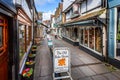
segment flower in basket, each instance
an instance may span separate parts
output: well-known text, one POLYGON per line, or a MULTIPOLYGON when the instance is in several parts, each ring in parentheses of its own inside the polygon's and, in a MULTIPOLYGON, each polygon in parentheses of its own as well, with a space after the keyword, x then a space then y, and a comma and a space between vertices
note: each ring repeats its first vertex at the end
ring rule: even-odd
POLYGON ((26 65, 33 65, 35 62, 32 60, 28 61, 27 60, 26 65))
POLYGON ((36 51, 38 49, 32 48, 32 51, 36 51))
POLYGON ((32 49, 36 49, 37 47, 38 46, 34 45, 33 44, 32 49))
POLYGON ((27 68, 23 70, 22 75, 24 77, 30 78, 30 76, 31 76, 33 72, 33 68, 27 68))
POLYGON ((31 53, 30 52, 29 57, 35 57, 36 55, 31 53))

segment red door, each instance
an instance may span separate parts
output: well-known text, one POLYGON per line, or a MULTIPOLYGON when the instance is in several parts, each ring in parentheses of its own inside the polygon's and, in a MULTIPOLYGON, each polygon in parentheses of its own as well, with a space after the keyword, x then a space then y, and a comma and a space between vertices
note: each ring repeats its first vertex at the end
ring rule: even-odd
POLYGON ((6 18, 4 16, 0 15, 0 80, 8 80, 8 24, 6 18))

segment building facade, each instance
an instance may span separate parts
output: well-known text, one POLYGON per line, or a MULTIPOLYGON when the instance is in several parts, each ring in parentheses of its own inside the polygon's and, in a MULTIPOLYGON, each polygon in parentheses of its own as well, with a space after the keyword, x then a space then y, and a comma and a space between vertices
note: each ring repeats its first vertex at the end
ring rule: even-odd
POLYGON ((109 20, 109 24, 108 27, 109 25, 108 34, 108 52, 109 62, 114 65, 120 68, 120 20, 119 22, 120 18, 120 6, 119 8, 120 4, 120 1, 118 0, 108 0, 108 9, 109 7, 108 11, 109 15, 108 13, 109 20))
POLYGON ((62 31, 61 25, 62 23, 62 16, 63 4, 61 3, 59 3, 58 7, 55 12, 55 27, 56 35, 58 35, 58 37, 62 38, 62 33, 61 35, 62 31))
POLYGON ((63 3, 63 12, 65 16, 63 16, 64 21, 63 26, 63 39, 69 42, 74 45, 76 45, 80 47, 80 49, 82 49, 94 56, 102 60, 107 56, 106 53, 106 42, 107 36, 106 38, 107 33, 106 18, 106 4, 105 0, 76 0, 70 3, 72 4, 65 9, 64 8, 64 0, 63 3), (97 4, 94 4, 95 3, 97 4))

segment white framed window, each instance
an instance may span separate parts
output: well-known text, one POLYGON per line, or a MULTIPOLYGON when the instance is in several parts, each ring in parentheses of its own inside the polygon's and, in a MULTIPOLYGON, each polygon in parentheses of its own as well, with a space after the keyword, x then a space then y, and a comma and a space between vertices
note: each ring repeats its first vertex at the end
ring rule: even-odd
POLYGON ((102 0, 87 0, 87 10, 90 10, 95 8, 101 5, 102 4, 102 0))
POLYGON ((83 13, 87 11, 87 6, 86 8, 87 5, 85 0, 81 5, 81 13, 83 13))

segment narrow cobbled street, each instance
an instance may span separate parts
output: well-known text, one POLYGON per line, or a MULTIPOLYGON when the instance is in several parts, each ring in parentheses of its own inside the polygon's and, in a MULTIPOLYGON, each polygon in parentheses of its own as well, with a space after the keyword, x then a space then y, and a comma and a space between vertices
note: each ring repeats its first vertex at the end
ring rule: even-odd
MULTIPOLYGON (((108 66, 104 65, 107 63, 104 63, 93 57, 87 53, 79 49, 79 47, 74 46, 60 39, 54 39, 53 37, 53 43, 54 47, 64 47, 62 46, 67 47, 70 49, 71 53, 71 73, 73 80, 120 80, 120 71, 117 69, 113 67, 108 66)), ((34 80, 53 80, 52 77, 53 68, 52 65, 52 53, 51 53, 47 44, 47 40, 45 38, 41 43, 37 50, 38 50, 37 53, 36 59, 35 59, 36 61, 34 75, 34 80)))

